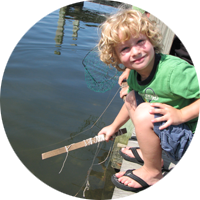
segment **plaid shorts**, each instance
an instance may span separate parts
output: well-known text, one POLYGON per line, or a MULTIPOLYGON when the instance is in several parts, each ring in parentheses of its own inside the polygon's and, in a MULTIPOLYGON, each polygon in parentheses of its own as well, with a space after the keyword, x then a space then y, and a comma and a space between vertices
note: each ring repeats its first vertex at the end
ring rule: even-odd
MULTIPOLYGON (((186 124, 174 125, 172 125, 166 128, 167 129, 159 130, 159 127, 166 122, 156 122, 158 123, 154 123, 154 131, 159 137, 161 141, 161 143, 160 143, 162 148, 173 160, 178 161, 181 159, 188 147, 193 137, 193 134, 186 124)), ((161 115, 155 114, 155 118, 159 117, 161 115)))

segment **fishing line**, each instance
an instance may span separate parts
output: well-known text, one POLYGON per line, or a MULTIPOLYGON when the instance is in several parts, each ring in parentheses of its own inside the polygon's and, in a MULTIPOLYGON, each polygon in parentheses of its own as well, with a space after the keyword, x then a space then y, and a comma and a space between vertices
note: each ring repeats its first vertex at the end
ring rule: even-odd
POLYGON ((49 145, 47 146, 50 146, 61 143, 67 140, 72 139, 83 133, 86 133, 84 132, 88 131, 94 127, 104 114, 110 105, 113 101, 116 96, 121 88, 120 86, 119 88, 116 93, 115 93, 113 97, 108 104, 104 110, 99 117, 94 123, 91 127, 85 130, 80 132, 73 136, 65 139, 59 142, 49 145))
MULTIPOLYGON (((101 163, 94 164, 94 162, 101 148, 99 148, 100 142, 99 140, 97 147, 92 163, 88 171, 86 179, 84 183, 81 187, 79 191, 75 194, 75 198, 76 197, 83 187, 85 184, 85 187, 83 191, 83 197, 85 197, 85 192, 90 189, 89 177, 93 166, 96 165, 100 165, 104 163, 108 158, 110 154, 112 149, 112 144, 110 147, 108 154, 104 160, 105 161, 99 162, 101 163)), ((81 134, 82 133, 87 131, 93 128, 95 125, 100 119, 106 111, 116 96, 119 91, 121 87, 119 87, 119 88, 111 100, 102 113, 92 126, 90 128, 83 131, 79 133, 74 136, 73 137, 73 138, 81 134)), ((66 155, 65 159, 63 163, 60 171, 59 174, 61 173, 65 165, 69 152, 70 151, 68 151, 71 145, 67 148, 65 145, 66 151, 66 155)), ((89 144, 88 145, 84 139, 85 143, 85 146, 88 146, 89 144)), ((96 138, 97 140, 97 137, 96 138)), ((101 144, 102 146, 102 143, 101 144)))
MULTIPOLYGON (((97 147, 94 158, 93 159, 92 163, 87 173, 87 177, 84 183, 79 190, 75 195, 75 198, 81 190, 86 183, 86 186, 84 190, 83 189, 83 194, 88 187, 89 189, 89 176, 92 169, 93 164, 97 154, 98 151, 99 153, 99 148, 100 142, 99 144, 98 142, 97 147)), ((102 143, 101 144, 102 146, 102 143)))
POLYGON ((111 147, 113 146, 110 147, 107 157, 104 159, 105 160, 99 163, 93 165, 100 165, 104 163, 104 161, 105 163, 108 158, 111 152, 112 148, 111 147))
POLYGON ((59 172, 59 175, 61 173, 63 169, 68 156, 69 150, 69 149, 72 145, 72 143, 69 147, 65 146, 66 150, 66 156, 62 166, 59 172))
MULTIPOLYGON (((101 148, 99 148, 100 143, 104 137, 100 138, 98 137, 100 136, 96 136, 95 138, 98 145, 91 165, 88 171, 86 179, 84 183, 79 190, 75 195, 75 197, 76 197, 83 187, 85 184, 85 187, 83 191, 83 197, 85 197, 85 193, 87 189, 88 191, 90 187, 89 178, 92 168, 95 165, 100 165, 104 163, 108 158, 110 154, 112 149, 112 145, 111 145, 108 153, 106 157, 102 162, 95 164, 94 163, 95 160, 101 148)), ((95 125, 103 115, 110 105, 119 91, 119 89, 123 87, 123 86, 119 88, 111 100, 102 113, 96 121, 90 128, 75 135, 74 137, 93 128, 95 125)), ((70 148, 72 144, 69 147, 65 146, 66 150, 66 156, 61 168, 61 171, 60 169, 59 174, 61 173, 65 165, 69 152, 69 148, 70 148)), ((85 144, 85 147, 92 144, 92 138, 91 141, 88 141, 84 140, 85 144)), ((102 146, 102 143, 101 144, 102 146)))
POLYGON ((41 149, 55 145, 56 145, 70 139, 72 139, 83 133, 88 131, 93 128, 104 114, 110 105, 113 101, 116 96, 121 88, 120 86, 119 88, 111 100, 102 113, 99 117, 94 123, 91 127, 83 131, 82 131, 75 135, 67 138, 58 142, 45 146, 32 149, 26 150, 26 152, 36 150, 41 149))
POLYGON ((89 177, 93 166, 96 165, 100 165, 104 163, 108 158, 112 150, 113 144, 111 145, 109 150, 108 154, 104 160, 105 161, 99 162, 101 163, 94 164, 94 162, 101 148, 102 144, 101 142, 101 147, 100 145, 99 147, 100 143, 98 143, 96 151, 91 165, 87 173, 87 175, 86 179, 84 183, 79 190, 75 195, 75 198, 84 186, 85 184, 85 187, 83 191, 83 196, 85 199, 85 194, 86 190, 89 190, 90 188, 89 177))
POLYGON ((65 139, 57 143, 51 144, 54 145, 60 143, 66 141, 64 140, 72 139, 85 132, 88 131, 93 128, 100 119, 104 114, 114 99, 118 93, 121 88, 120 86, 119 88, 111 100, 102 113, 99 117, 90 128, 87 129, 71 137, 65 139))

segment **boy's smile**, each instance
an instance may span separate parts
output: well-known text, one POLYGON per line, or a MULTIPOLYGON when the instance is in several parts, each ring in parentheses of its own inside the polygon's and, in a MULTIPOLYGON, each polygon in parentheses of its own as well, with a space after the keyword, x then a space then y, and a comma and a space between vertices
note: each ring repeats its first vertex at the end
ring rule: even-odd
MULTIPOLYGON (((149 41, 145 35, 141 34, 140 36, 136 38, 132 36, 129 40, 120 43, 116 45, 115 50, 116 53, 120 62, 121 63, 126 67, 130 69, 132 69, 138 72, 143 80, 147 78, 150 74, 152 69, 153 69, 155 55, 154 48, 150 41, 149 41)), ((122 38, 122 34, 119 33, 119 36, 121 40, 122 38)))

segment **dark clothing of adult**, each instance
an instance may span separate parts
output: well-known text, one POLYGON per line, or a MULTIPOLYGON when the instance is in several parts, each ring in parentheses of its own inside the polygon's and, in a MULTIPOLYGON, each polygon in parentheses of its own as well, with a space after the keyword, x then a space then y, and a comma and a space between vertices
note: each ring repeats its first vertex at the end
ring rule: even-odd
POLYGON ((190 64, 195 66, 196 68, 200 67, 200 42, 199 38, 197 34, 191 25, 188 21, 181 17, 179 21, 177 29, 175 34, 173 43, 171 48, 170 55, 173 55, 183 59, 190 63, 190 64))

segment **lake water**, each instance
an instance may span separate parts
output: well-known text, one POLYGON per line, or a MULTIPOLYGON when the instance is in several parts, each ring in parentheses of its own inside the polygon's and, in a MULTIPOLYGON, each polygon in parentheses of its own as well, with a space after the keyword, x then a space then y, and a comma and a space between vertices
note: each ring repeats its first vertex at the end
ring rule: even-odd
MULTIPOLYGON (((29 170, 33 174, 48 185, 62 192, 73 196, 79 192, 77 196, 83 198, 84 183, 93 160, 97 145, 90 146, 77 150, 69 152, 67 160, 61 174, 58 174, 61 168, 66 155, 64 154, 44 160, 40 159, 42 153, 96 136, 99 130, 112 122, 123 102, 118 94, 105 113, 93 128, 79 135, 79 133, 90 128, 102 113, 117 91, 119 87, 117 83, 109 90, 103 93, 91 90, 86 79, 86 72, 82 62, 85 57, 95 46, 98 42, 99 38, 97 30, 100 23, 105 20, 105 15, 116 11, 116 8, 88 2, 84 2, 84 7, 64 7, 49 14, 34 25, 22 38, 19 42, 11 55, 6 67, 3 78, 1 92, 1 109, 3 122, 6 133, 11 144, 18 157, 29 170)), ((109 165, 109 158, 106 162, 100 165, 94 165, 89 177, 90 184, 90 188, 85 194, 87 199, 107 199, 111 198, 113 186, 110 182, 105 188, 105 180, 110 178, 114 171, 109 165)), ((95 164, 102 161, 106 158, 112 142, 107 143, 105 142, 101 144, 99 153, 95 160, 95 164)))

